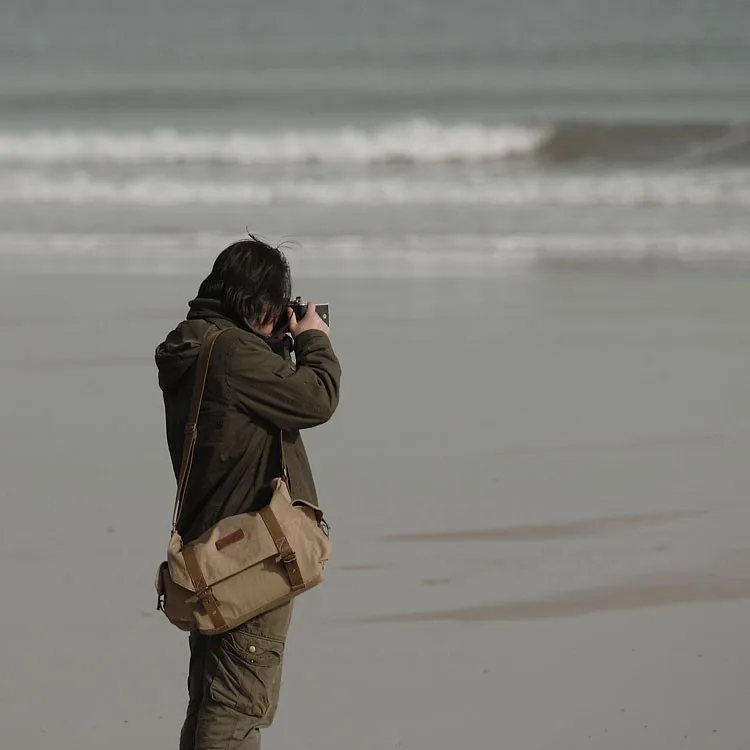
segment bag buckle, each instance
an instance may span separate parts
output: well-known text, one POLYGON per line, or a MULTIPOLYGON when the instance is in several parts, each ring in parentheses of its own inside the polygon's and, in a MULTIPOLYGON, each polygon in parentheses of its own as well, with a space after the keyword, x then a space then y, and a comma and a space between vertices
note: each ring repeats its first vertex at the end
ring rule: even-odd
POLYGON ((292 550, 289 554, 280 556, 281 561, 286 565, 290 565, 291 564, 296 563, 297 559, 296 553, 292 550))

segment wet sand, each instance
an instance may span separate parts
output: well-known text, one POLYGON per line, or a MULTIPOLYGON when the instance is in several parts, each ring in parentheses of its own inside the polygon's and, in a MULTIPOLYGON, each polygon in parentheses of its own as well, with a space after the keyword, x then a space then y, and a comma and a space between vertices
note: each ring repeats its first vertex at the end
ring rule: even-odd
MULTIPOLYGON (((298 279, 299 293, 331 302, 336 346, 345 367, 341 407, 332 423, 309 434, 308 445, 319 489, 332 524, 334 553, 328 583, 300 599, 289 639, 281 708, 263 748, 447 749, 463 745, 520 750, 746 747, 749 680, 747 633, 750 628, 750 557, 748 550, 750 467, 750 277, 717 269, 540 267, 516 276, 477 279, 298 279)), ((0 527, 0 629, 0 738, 2 747, 65 750, 175 747, 185 699, 187 643, 154 609, 153 574, 166 546, 173 493, 152 352, 197 285, 198 277, 107 276, 11 275, 0 277, 0 357, 4 523, 0 527)))

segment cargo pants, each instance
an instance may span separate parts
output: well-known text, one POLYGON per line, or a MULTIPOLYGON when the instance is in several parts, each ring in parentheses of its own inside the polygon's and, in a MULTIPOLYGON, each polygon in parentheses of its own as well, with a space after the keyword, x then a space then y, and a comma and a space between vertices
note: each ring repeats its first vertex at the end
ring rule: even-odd
POLYGON ((189 704, 180 739, 180 750, 260 750, 260 729, 270 726, 275 715, 279 696, 284 648, 292 610, 292 601, 274 610, 253 619, 233 630, 221 635, 207 636, 192 632, 190 636, 190 663, 188 681, 189 704))

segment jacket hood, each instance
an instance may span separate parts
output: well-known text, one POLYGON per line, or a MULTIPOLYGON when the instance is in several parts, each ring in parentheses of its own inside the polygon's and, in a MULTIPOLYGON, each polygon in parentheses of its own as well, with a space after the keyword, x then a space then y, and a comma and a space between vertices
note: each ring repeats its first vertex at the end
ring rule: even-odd
POLYGON ((197 360, 200 345, 207 331, 210 322, 222 327, 232 325, 222 314, 218 301, 197 298, 188 303, 189 311, 187 319, 170 332, 164 341, 157 346, 155 354, 155 361, 159 374, 159 387, 166 392, 178 388, 183 378, 197 360))
POLYGON ((185 321, 167 335, 165 340, 157 346, 155 354, 155 361, 159 374, 159 385, 162 391, 171 391, 178 387, 182 379, 195 363, 197 359, 201 341, 206 328, 205 322, 199 321, 185 321))

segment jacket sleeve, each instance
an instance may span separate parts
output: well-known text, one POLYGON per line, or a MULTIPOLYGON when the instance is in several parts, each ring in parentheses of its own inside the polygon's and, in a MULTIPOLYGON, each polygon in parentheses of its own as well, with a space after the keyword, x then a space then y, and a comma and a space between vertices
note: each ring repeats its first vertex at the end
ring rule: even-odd
POLYGON ((297 430, 313 427, 329 420, 338 406, 341 367, 327 335, 318 331, 307 331, 298 336, 295 342, 296 366, 267 348, 249 347, 244 341, 238 341, 231 358, 230 384, 241 407, 284 430, 297 430))

